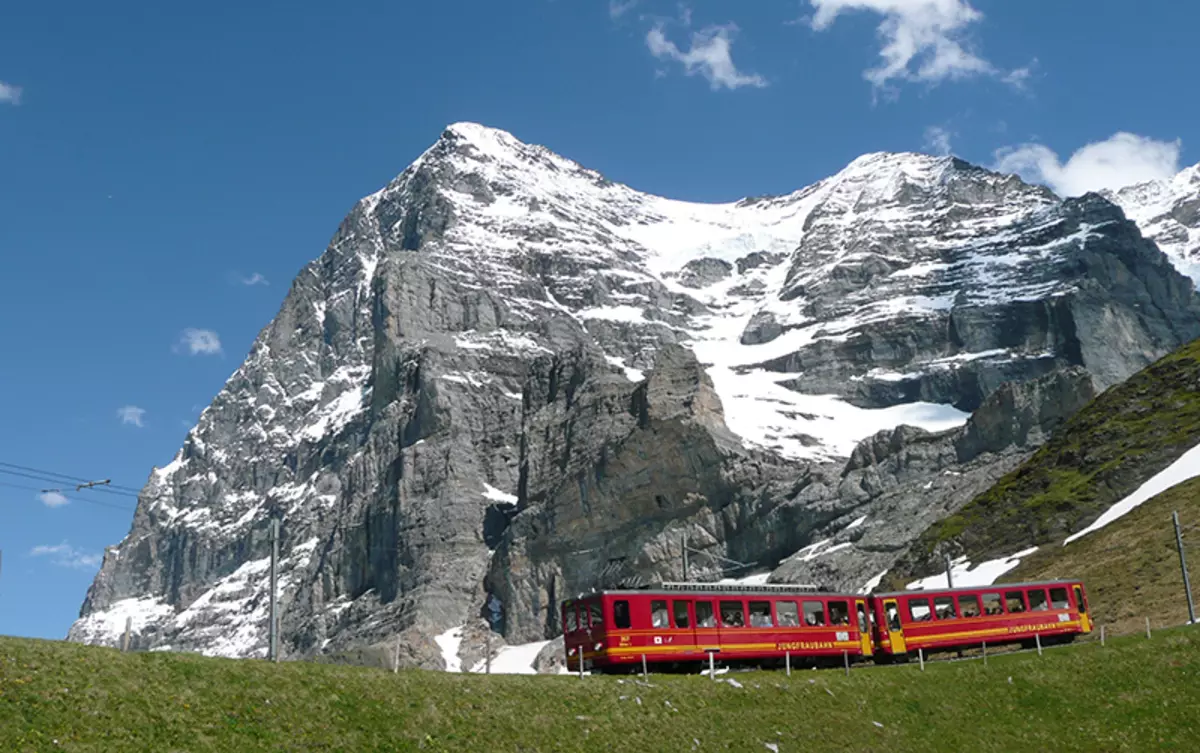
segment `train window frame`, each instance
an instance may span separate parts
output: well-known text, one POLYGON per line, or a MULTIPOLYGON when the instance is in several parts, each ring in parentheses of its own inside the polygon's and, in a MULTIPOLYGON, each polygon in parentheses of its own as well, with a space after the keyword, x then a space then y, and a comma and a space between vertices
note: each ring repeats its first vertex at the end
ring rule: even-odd
POLYGON ((795 600, 780 600, 775 602, 775 611, 776 625, 780 627, 801 627, 801 620, 799 606, 795 600))
POLYGON ((755 628, 770 628, 775 626, 772 616, 771 602, 768 600, 752 600, 748 602, 748 608, 749 626, 755 628), (756 624, 756 618, 759 620, 756 624))
POLYGON ((975 594, 961 594, 957 596, 957 604, 959 617, 969 619, 983 616, 983 611, 979 595, 975 594), (973 605, 974 614, 967 614, 968 609, 964 607, 964 602, 968 602, 973 605))
POLYGON ((1044 588, 1032 588, 1027 590, 1027 600, 1030 612, 1039 611, 1048 611, 1050 607, 1046 591, 1044 588))
POLYGON ((825 602, 816 600, 806 600, 802 602, 803 625, 807 627, 825 627, 828 623, 825 611, 825 602), (810 618, 815 618, 811 623, 810 618))
POLYGON ((671 626, 670 613, 668 607, 668 601, 665 599, 653 599, 650 603, 651 627, 657 629, 669 629, 671 626))
POLYGON ((934 617, 931 602, 928 597, 911 597, 906 600, 906 609, 910 617, 910 622, 930 622, 934 621, 934 617), (922 617, 918 617, 914 608, 920 606, 924 611, 922 617))
POLYGON ((1006 613, 1011 614, 1016 614, 1025 613, 1029 611, 1024 591, 1020 590, 1004 591, 1004 604, 1006 613), (1013 600, 1017 602, 1019 609, 1013 609, 1012 604, 1013 600))
POLYGON ((1076 601, 1076 609, 1082 614, 1087 614, 1087 607, 1082 588, 1080 585, 1073 585, 1073 591, 1076 601))
POLYGON ((902 624, 900 618, 900 611, 899 606, 896 602, 890 601, 885 604, 885 620, 889 632, 898 632, 902 630, 902 624))
POLYGON ((736 600, 728 599, 719 600, 719 616, 721 627, 739 628, 746 627, 745 601, 741 599, 736 600), (736 616, 738 618, 736 622, 726 618, 736 616))
POLYGON ((718 627, 716 613, 713 606, 713 600, 709 599, 699 599, 695 601, 696 625, 697 628, 709 629, 718 627), (706 611, 706 615, 702 616, 706 611))
POLYGON ((576 606, 573 604, 564 610, 566 614, 565 633, 571 633, 578 631, 578 622, 576 606))
POLYGON ((934 596, 933 601, 934 615, 937 620, 947 620, 958 619, 959 615, 956 608, 954 596, 950 595, 944 595, 942 596, 934 596), (944 613, 941 609, 943 606, 948 608, 948 613, 944 613))
POLYGON ((685 629, 691 627, 689 606, 690 602, 687 600, 673 600, 671 605, 672 609, 672 617, 676 628, 685 629), (682 607, 682 615, 679 609, 682 607))
POLYGON ((850 603, 846 600, 835 599, 827 601, 826 606, 828 611, 829 625, 838 626, 848 626, 851 624, 850 611, 850 603), (840 614, 835 613, 835 609, 840 609, 840 614))
POLYGON ((1051 607, 1055 610, 1065 610, 1070 609, 1070 599, 1068 589, 1064 586, 1048 588, 1051 607), (1056 593, 1061 593, 1061 598, 1056 598, 1056 593))
POLYGON ((1005 614, 1005 601, 1001 592, 986 592, 982 594, 982 616, 997 616, 1005 614))
POLYGON ((614 626, 618 629, 630 629, 632 625, 630 608, 628 600, 615 600, 613 603, 613 620, 614 626))

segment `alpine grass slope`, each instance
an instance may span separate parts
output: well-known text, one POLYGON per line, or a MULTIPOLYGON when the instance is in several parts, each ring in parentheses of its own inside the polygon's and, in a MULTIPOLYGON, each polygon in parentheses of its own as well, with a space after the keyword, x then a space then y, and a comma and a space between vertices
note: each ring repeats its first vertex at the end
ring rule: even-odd
POLYGON ((912 539, 1014 467, 1077 407, 1200 333, 1200 305, 1191 283, 1118 207, 1097 194, 1062 201, 1047 190, 949 158, 880 153, 861 156, 838 174, 792 194, 709 206, 649 196, 496 129, 457 123, 389 185, 355 205, 324 253, 297 276, 280 309, 169 464, 151 473, 127 537, 108 551, 69 638, 112 645, 132 617, 137 647, 259 657, 266 651, 268 525, 272 514, 283 519, 281 586, 283 655, 443 667, 436 638, 457 627, 464 667, 475 664, 484 628, 523 644, 556 634, 558 599, 600 585, 679 577, 683 536, 693 549, 691 577, 717 577, 730 558, 783 578, 810 576, 856 588, 894 563, 912 539))

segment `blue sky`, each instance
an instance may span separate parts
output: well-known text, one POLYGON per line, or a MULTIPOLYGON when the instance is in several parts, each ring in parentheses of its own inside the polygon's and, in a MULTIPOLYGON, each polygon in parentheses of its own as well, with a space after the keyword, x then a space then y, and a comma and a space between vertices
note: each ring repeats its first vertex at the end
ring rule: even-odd
MULTIPOLYGON (((1189 90, 1200 9, 1173 2, 1048 3, 1030 0, 800 0, 790 2, 547 0, 428 2, 154 4, 65 2, 9 4, 0 27, 0 252, 3 256, 0 462, 140 488, 153 466, 168 463, 191 425, 277 310, 295 272, 321 252, 351 204, 401 171, 453 121, 479 121, 544 145, 642 190, 692 200, 722 200, 794 190, 838 170, 862 152, 884 150, 950 151, 971 161, 1020 171, 1068 193, 1163 175, 1195 161, 1200 102, 1189 90)), ((47 505, 38 495, 46 482, 0 472, 0 633, 61 638, 75 617, 103 550, 128 532, 134 501, 128 497, 81 490, 67 504, 47 505)))

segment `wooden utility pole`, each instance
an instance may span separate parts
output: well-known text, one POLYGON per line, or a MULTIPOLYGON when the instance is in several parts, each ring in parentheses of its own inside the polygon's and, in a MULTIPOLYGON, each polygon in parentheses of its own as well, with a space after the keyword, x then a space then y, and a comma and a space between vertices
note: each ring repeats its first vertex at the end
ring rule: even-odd
POLYGON ((270 532, 271 551, 269 581, 269 661, 278 662, 278 631, 277 608, 277 570, 279 539, 279 519, 273 515, 271 519, 270 532))
POLYGON ((948 588, 952 589, 954 588, 952 571, 952 563, 949 555, 945 555, 944 558, 946 572, 948 583, 948 588))
POLYGON ((682 581, 687 583, 689 575, 689 564, 688 541, 686 533, 682 535, 682 581))
POLYGON ((1183 544, 1178 512, 1174 510, 1173 515, 1173 521, 1176 538, 1178 552, 1188 607, 1189 617, 1190 624, 1196 624, 1196 618, 1195 607, 1191 590, 1189 577, 1183 544))

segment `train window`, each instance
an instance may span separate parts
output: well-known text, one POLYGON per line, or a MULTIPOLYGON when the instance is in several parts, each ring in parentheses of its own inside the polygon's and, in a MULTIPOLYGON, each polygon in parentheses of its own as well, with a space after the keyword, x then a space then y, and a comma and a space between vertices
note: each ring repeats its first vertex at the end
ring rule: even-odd
POLYGON ((1003 604, 999 593, 984 593, 983 598, 984 614, 989 615, 999 615, 1003 614, 1003 604))
POLYGON ((631 627, 629 604, 627 600, 618 600, 613 603, 613 615, 615 627, 619 629, 627 629, 631 627))
POLYGON ((1052 607, 1055 609, 1067 609, 1070 607, 1067 588, 1051 588, 1049 593, 1052 607))
POLYGON ((1030 611, 1044 611, 1049 609, 1045 589, 1032 589, 1028 591, 1030 611))
POLYGON ((899 618, 899 612, 895 602, 888 602, 886 605, 887 621, 889 631, 896 632, 901 630, 901 624, 899 618))
POLYGON ((1087 607, 1080 586, 1073 586, 1074 594, 1077 608, 1080 613, 1087 613, 1087 607))
POLYGON ((571 605, 565 609, 566 615, 566 624, 565 631, 569 633, 577 631, 578 624, 575 606, 571 605))
POLYGON ((942 596, 934 598, 934 608, 936 613, 937 619, 941 620, 948 619, 954 619, 958 616, 955 611, 953 597, 949 596, 942 596))
POLYGON ((653 600, 651 603, 651 619, 652 627, 657 628, 669 628, 669 614, 666 600, 653 600))
POLYGON ((1026 611, 1024 595, 1021 591, 1011 591, 1005 593, 1006 611, 1010 613, 1020 613, 1026 611))
POLYGON ((688 601, 673 601, 674 620, 676 628, 689 628, 689 620, 688 601))
POLYGON ((712 628, 716 627, 716 620, 711 601, 696 601, 696 613, 697 627, 702 628, 712 628))
POLYGON ((866 612, 863 603, 859 602, 857 605, 857 614, 858 630, 863 633, 867 632, 868 628, 866 612))
MULTIPOLYGON (((977 617, 981 614, 979 598, 974 595, 960 595, 958 598, 958 603, 960 615, 965 618, 977 617)), ((998 598, 996 603, 998 604, 998 598)))
POLYGON ((796 602, 792 601, 778 601, 776 604, 776 610, 777 622, 780 627, 795 627, 800 625, 798 608, 796 602))
POLYGON ((750 625, 753 627, 772 627, 773 625, 771 614, 771 605, 769 601, 751 601, 749 604, 749 611, 750 625))
POLYGON ((822 626, 826 624, 825 619, 824 604, 820 601, 803 601, 804 619, 805 624, 809 626, 822 626))
POLYGON ((917 622, 930 621, 932 617, 928 598, 908 598, 908 606, 911 620, 917 622))
POLYGON ((725 601, 723 599, 720 603, 720 616, 722 625, 729 627, 745 627, 744 612, 744 604, 740 601, 725 601))
POLYGON ((843 601, 830 601, 828 604, 830 620, 830 624, 835 625, 850 625, 850 620, 849 607, 847 602, 843 601))
POLYGON ((603 627, 603 621, 601 605, 598 601, 590 604, 589 607, 590 623, 591 627, 603 627))

